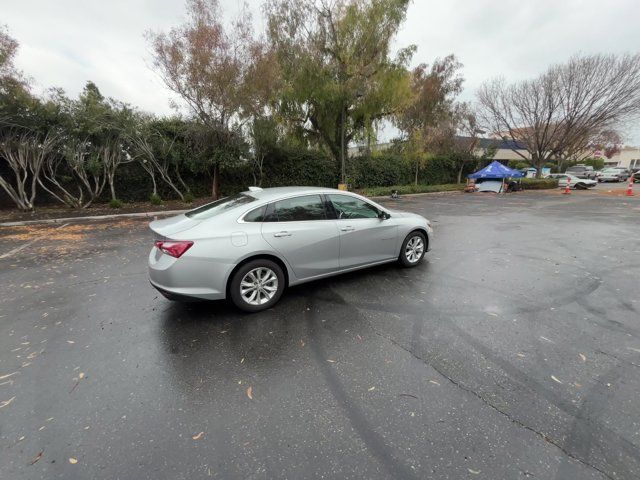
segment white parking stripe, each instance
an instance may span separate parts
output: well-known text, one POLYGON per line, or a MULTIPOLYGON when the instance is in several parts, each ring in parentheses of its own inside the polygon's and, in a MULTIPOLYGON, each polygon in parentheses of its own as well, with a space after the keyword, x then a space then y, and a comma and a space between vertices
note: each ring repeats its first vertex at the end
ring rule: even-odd
MULTIPOLYGON (((43 234, 28 242, 4 254, 0 255, 0 259, 8 258, 12 256, 33 244, 39 240, 47 236, 47 234, 43 234)), ((59 226, 54 229, 55 230, 65 227, 70 223, 66 223, 59 226)))

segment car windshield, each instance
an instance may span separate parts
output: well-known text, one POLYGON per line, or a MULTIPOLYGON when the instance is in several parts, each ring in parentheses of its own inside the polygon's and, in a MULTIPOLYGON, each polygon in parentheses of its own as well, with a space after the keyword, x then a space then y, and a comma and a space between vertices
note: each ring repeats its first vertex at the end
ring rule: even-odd
POLYGON ((189 218, 197 220, 201 220, 213 217, 236 207, 250 203, 256 200, 255 198, 245 194, 238 194, 224 198, 202 206, 188 212, 185 215, 189 218))

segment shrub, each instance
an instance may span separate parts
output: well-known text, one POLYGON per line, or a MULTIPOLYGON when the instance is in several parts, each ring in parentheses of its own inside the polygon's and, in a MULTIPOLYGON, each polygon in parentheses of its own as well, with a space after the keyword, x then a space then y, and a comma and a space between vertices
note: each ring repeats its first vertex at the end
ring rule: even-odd
POLYGON ((411 184, 409 185, 395 185, 387 187, 377 187, 365 188, 359 191, 362 195, 369 196, 390 196, 393 190, 397 190, 400 195, 407 194, 444 192, 453 191, 464 191, 464 184, 453 184, 431 185, 425 185, 421 184, 417 185, 411 184))
POLYGON ((195 199, 193 193, 191 192, 186 192, 184 195, 184 202, 189 204, 193 203, 194 199, 195 199))
POLYGON ((558 180, 553 178, 536 179, 532 178, 521 178, 522 185, 525 190, 534 190, 549 189, 553 189, 558 187, 558 180))
POLYGON ((121 208, 123 205, 123 204, 122 200, 118 199, 111 199, 109 203, 110 208, 117 209, 121 208))
POLYGON ((160 205, 162 204, 162 200, 160 196, 156 193, 152 193, 150 196, 149 200, 152 205, 160 205))

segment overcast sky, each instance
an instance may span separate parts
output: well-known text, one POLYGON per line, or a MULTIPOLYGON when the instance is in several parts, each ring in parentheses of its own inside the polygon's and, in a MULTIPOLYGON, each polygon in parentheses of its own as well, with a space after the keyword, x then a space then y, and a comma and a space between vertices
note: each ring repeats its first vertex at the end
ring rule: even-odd
MULTIPOLYGON (((418 45, 414 63, 430 63, 435 58, 455 53, 464 65, 465 89, 463 99, 473 101, 475 89, 486 79, 500 75, 512 80, 535 76, 552 63, 562 62, 574 53, 623 53, 640 51, 640 2, 632 0, 413 0, 405 23, 396 41, 397 46, 418 45)), ((54 86, 61 87, 74 97, 89 79, 94 81, 104 94, 160 114, 170 112, 169 100, 171 95, 151 68, 150 52, 143 33, 148 30, 164 31, 184 20, 184 2, 180 0, 3 0, 1 23, 8 25, 10 34, 21 43, 16 64, 32 78, 39 91, 54 86)), ((241 4, 238 0, 220 0, 228 17, 236 15, 241 4)), ((626 130, 628 143, 640 144, 640 125, 631 125, 626 130)), ((248 2, 259 27, 262 0, 248 2)))

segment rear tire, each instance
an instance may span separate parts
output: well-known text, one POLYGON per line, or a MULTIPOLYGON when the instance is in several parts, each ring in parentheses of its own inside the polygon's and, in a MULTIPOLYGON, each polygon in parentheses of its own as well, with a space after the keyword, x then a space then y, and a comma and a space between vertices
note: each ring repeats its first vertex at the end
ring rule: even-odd
POLYGON ((418 231, 414 231, 407 236, 403 242, 398 259, 399 263, 403 266, 409 268, 417 266, 423 260, 427 247, 427 241, 424 233, 418 231))
POLYGON ((236 307, 246 312, 257 312, 270 308, 278 302, 285 288, 285 276, 280 266, 271 260, 263 259, 257 259, 247 263, 237 270, 233 276, 229 287, 230 297, 236 307))

